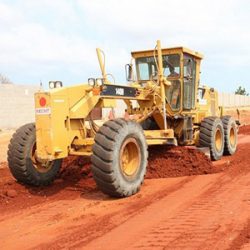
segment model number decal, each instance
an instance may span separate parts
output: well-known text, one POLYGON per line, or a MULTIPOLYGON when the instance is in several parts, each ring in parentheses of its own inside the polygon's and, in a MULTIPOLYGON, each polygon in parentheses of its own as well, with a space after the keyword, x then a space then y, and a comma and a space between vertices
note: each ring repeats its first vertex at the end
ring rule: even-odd
POLYGON ((45 108, 36 108, 35 113, 36 111, 36 115, 47 115, 51 114, 51 108, 49 107, 45 108))
POLYGON ((123 96, 124 94, 124 89, 122 88, 115 88, 116 95, 120 95, 123 96))

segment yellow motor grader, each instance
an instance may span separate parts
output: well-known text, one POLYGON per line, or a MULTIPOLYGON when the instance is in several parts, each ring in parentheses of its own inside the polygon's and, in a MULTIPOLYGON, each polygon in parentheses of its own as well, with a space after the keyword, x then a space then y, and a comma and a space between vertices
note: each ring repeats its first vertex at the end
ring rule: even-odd
POLYGON ((116 197, 125 197, 135 194, 140 188, 146 172, 149 145, 192 145, 209 148, 212 160, 219 160, 223 154, 231 155, 235 153, 237 145, 237 126, 235 120, 229 116, 223 116, 223 108, 218 106, 218 96, 216 91, 212 88, 200 85, 200 65, 203 55, 183 47, 168 48, 162 49, 159 40, 153 50, 131 52, 133 64, 126 64, 127 85, 111 83, 105 69, 105 61, 104 54, 99 48, 97 51, 102 77, 97 79, 89 78, 87 83, 63 88, 61 81, 50 82, 51 91, 40 91, 35 94, 35 124, 28 124, 19 128, 11 139, 8 152, 8 160, 10 171, 19 182, 34 185, 49 185, 55 178, 62 163, 62 159, 70 155, 83 156, 91 156, 93 176, 98 186, 104 193, 116 197), (92 116, 92 111, 97 108, 115 108, 117 99, 126 103, 126 118, 111 119, 100 125, 92 116))

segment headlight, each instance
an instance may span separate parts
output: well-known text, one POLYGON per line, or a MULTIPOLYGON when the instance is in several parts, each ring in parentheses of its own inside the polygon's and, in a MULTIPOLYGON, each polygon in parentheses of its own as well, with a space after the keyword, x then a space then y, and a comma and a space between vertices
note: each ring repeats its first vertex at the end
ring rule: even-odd
POLYGON ((49 81, 49 88, 52 89, 55 87, 54 81, 49 81))
POLYGON ((88 80, 88 84, 91 86, 95 86, 95 79, 93 78, 89 78, 88 80))
POLYGON ((97 78, 96 81, 96 85, 98 86, 102 86, 103 84, 103 79, 101 78, 97 78))
POLYGON ((61 81, 49 81, 49 87, 50 89, 59 88, 63 87, 63 85, 61 81))
POLYGON ((55 88, 59 88, 62 87, 62 82, 60 81, 56 81, 55 84, 55 88))

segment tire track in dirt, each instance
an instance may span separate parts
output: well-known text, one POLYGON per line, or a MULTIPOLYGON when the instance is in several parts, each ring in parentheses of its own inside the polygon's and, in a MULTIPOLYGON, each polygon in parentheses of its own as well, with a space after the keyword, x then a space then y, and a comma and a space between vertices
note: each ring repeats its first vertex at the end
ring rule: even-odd
MULTIPOLYGON (((186 192, 188 189, 191 193, 195 188, 195 186, 200 188, 202 190, 198 190, 194 196, 197 195, 197 192, 202 192, 207 189, 210 185, 213 178, 207 178, 207 180, 200 184, 200 177, 198 177, 192 181, 193 182, 188 183, 180 189, 173 193, 169 195, 164 197, 163 200, 170 200, 169 206, 166 204, 162 206, 161 200, 157 200, 143 211, 132 218, 132 226, 126 226, 126 224, 130 225, 130 221, 124 223, 124 227, 120 224, 117 231, 121 231, 128 232, 128 230, 133 230, 129 234, 127 239, 125 235, 120 245, 114 245, 114 242, 109 242, 109 240, 112 241, 113 236, 105 238, 101 239, 113 244, 112 245, 112 250, 124 245, 127 240, 131 240, 130 236, 134 235, 135 238, 138 231, 134 231, 133 227, 140 231, 140 227, 139 229, 138 226, 134 226, 139 223, 140 224, 147 228, 155 224, 152 218, 152 216, 157 218, 157 220, 161 221, 161 214, 159 214, 159 210, 163 207, 168 207, 168 214, 174 213, 177 208, 177 211, 182 204, 185 200, 188 201, 189 199, 186 192), (178 201, 172 202, 170 201, 174 198, 179 197, 178 201), (145 218, 150 218, 150 220, 145 221, 145 218), (152 213, 153 210, 153 215, 152 213)), ((86 249, 98 249, 98 247, 94 242, 93 247, 91 244, 86 246, 86 249)), ((218 176, 208 176, 211 177, 215 177, 216 180, 218 176)), ((115 234, 113 238, 116 238, 115 234)), ((115 233, 118 235, 120 233, 115 233)), ((112 234, 113 235, 114 230, 112 234)))
POLYGON ((228 249, 229 250, 235 250, 242 249, 242 250, 246 249, 250 249, 250 219, 249 219, 242 230, 240 231, 238 235, 233 241, 228 249))
POLYGON ((124 223, 129 220, 142 211, 148 206, 162 199, 166 196, 178 190, 183 188, 187 183, 192 182, 195 176, 191 177, 182 178, 178 183, 174 185, 161 190, 161 192, 154 192, 150 195, 143 198, 141 194, 138 194, 128 199, 134 198, 134 201, 126 202, 122 208, 115 212, 108 213, 100 217, 96 217, 92 219, 89 223, 85 223, 82 225, 72 226, 65 229, 67 233, 59 235, 58 239, 52 241, 46 244, 43 244, 34 248, 39 249, 50 249, 51 246, 58 248, 73 247, 73 248, 82 246, 86 244, 108 232, 119 225, 124 223))
MULTIPOLYGON (((127 222, 127 225, 120 225, 121 228, 109 233, 115 238, 119 231, 127 232, 126 229, 130 228, 130 235, 135 239, 141 239, 135 243, 131 241, 131 237, 124 236, 124 239, 119 242, 112 242, 112 247, 108 249, 119 249, 120 246, 124 249, 223 249, 228 242, 229 244, 231 239, 228 239, 228 234, 237 227, 242 228, 242 224, 249 217, 248 212, 250 209, 250 205, 241 201, 250 196, 250 191, 247 185, 250 175, 237 177, 232 179, 224 175, 217 179, 216 183, 198 196, 186 200, 186 203, 183 199, 184 205, 178 212, 178 208, 169 218, 170 211, 162 216, 161 220, 148 223, 147 227, 141 231, 138 227, 133 227, 133 223, 127 222), (239 225, 234 222, 240 214, 242 222, 239 225), (237 204, 237 201, 241 204, 239 208, 237 204), (231 196, 234 192, 234 197, 231 196)), ((83 249, 101 249, 98 240, 92 244, 88 245, 83 249)), ((111 243, 112 238, 104 235, 99 241, 104 242, 111 243)), ((142 218, 149 218, 149 214, 144 213, 142 218)), ((173 197, 170 195, 165 199, 171 201, 173 197)), ((167 205, 162 203, 162 206, 167 205)), ((178 194, 180 198, 182 197, 178 194)))
MULTIPOLYGON (((19 243, 19 247, 27 247, 27 243, 35 248, 42 242, 42 238, 46 236, 46 242, 50 242, 46 248, 52 245, 66 246, 78 242, 90 241, 93 237, 97 237, 105 231, 109 231, 116 223, 114 225, 114 218, 120 221, 124 221, 129 217, 134 215, 135 211, 139 211, 149 204, 154 202, 164 196, 177 190, 196 177, 182 177, 184 178, 172 179, 166 183, 155 188, 155 190, 147 190, 145 196, 141 193, 127 199, 121 199, 119 200, 110 198, 100 192, 94 192, 85 199, 80 199, 69 201, 62 201, 47 203, 35 206, 17 213, 8 215, 0 224, 0 240, 3 247, 8 248, 12 243, 12 235, 13 231, 16 233, 15 238, 22 235, 23 239, 19 243), (34 242, 29 243, 30 237, 35 237, 34 232, 39 235, 40 239, 36 239, 37 244, 34 242), (160 189, 165 186, 165 190, 160 189)), ((144 188, 150 189, 150 185, 146 183, 144 188)))
MULTIPOLYGON (((230 219, 228 222, 228 216, 235 216, 234 212, 240 213, 235 206, 235 200, 232 200, 232 191, 237 192, 238 197, 243 197, 246 191, 246 181, 243 185, 238 183, 240 179, 236 178, 232 182, 217 188, 218 185, 216 185, 203 194, 190 206, 178 213, 173 217, 161 222, 161 225, 154 228, 142 239, 142 241, 135 245, 135 248, 146 249, 158 248, 171 249, 222 249, 222 246, 217 243, 228 237, 228 233, 234 229, 234 224, 230 219)), ((245 219, 248 215, 246 211, 250 211, 250 207, 248 204, 245 211, 245 219)), ((225 242, 223 242, 223 247, 225 247, 225 242)), ((246 180, 249 176, 243 178, 246 180)))

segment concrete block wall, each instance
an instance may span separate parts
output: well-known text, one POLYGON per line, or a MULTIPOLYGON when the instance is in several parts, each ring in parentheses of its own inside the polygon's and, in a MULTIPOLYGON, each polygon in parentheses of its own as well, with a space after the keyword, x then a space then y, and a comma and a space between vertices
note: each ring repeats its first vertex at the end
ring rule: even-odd
MULTIPOLYGON (((244 107, 250 107, 250 96, 245 96, 232 94, 226 93, 218 93, 218 99, 219 105, 225 107, 225 108, 244 107)), ((117 106, 114 110, 116 117, 123 117, 126 107, 125 103, 122 101, 117 101, 117 106)), ((107 108, 105 109, 103 109, 102 115, 104 119, 107 119, 110 111, 112 109, 107 108)))
POLYGON ((250 96, 245 96, 232 94, 226 93, 219 93, 218 97, 219 101, 219 105, 221 106, 228 107, 245 107, 250 106, 250 96))
POLYGON ((34 116, 35 109, 34 108, 34 93, 39 90, 39 86, 22 85, 8 84, 0 84, 0 129, 5 129, 16 128, 20 126, 29 122, 33 122, 35 117, 34 116))
MULTIPOLYGON (((35 118, 34 113, 34 93, 39 90, 39 86, 29 85, 2 84, 0 85, 0 129, 4 129, 17 128, 20 126, 29 122, 33 122, 35 118)), ((219 93, 219 105, 226 107, 250 107, 250 97, 224 93, 219 93)), ((124 102, 118 99, 117 104, 117 108, 115 108, 115 117, 123 117, 125 112, 126 106, 124 102)), ((109 114, 111 109, 107 108, 102 110, 102 115, 104 119, 108 119, 109 114)))

